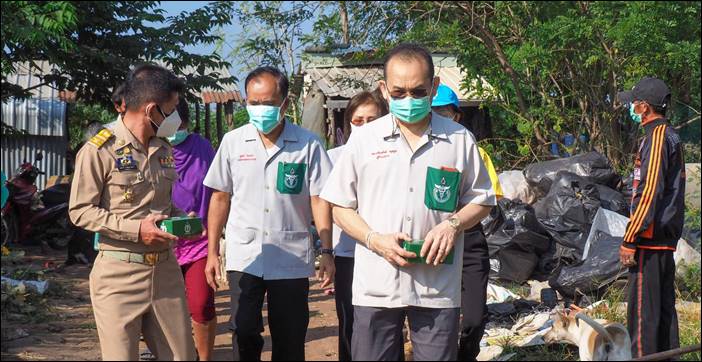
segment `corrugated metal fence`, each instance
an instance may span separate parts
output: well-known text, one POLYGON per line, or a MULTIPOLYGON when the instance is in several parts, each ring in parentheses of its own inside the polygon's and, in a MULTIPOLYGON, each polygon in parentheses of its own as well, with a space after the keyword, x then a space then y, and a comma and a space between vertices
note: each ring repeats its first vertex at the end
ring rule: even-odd
POLYGON ((1 156, 0 168, 9 178, 15 174, 18 167, 25 161, 34 163, 36 153, 41 152, 44 159, 36 164, 40 170, 46 173, 37 179, 37 186, 42 190, 48 177, 54 175, 64 175, 66 171, 66 157, 68 149, 68 139, 66 129, 66 114, 67 103, 61 100, 60 93, 52 84, 44 84, 42 77, 52 72, 53 68, 47 61, 37 61, 38 69, 31 67, 25 63, 16 63, 17 72, 7 77, 10 82, 31 90, 32 97, 21 100, 12 98, 2 103, 2 116, 1 120, 4 124, 24 133, 20 135, 2 135, 1 156))
POLYGON ((2 136, 2 145, 1 168, 9 178, 16 173, 16 169, 24 162, 29 162, 34 163, 36 153, 39 152, 43 154, 43 160, 34 164, 46 175, 40 175, 36 182, 39 189, 43 189, 49 176, 54 175, 62 175, 66 174, 66 155, 68 147, 68 143, 65 137, 39 136, 29 136, 2 136))

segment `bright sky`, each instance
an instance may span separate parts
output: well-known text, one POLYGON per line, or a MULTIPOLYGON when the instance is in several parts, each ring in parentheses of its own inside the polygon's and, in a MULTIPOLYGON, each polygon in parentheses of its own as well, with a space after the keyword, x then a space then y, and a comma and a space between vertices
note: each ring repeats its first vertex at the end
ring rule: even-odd
MULTIPOLYGON (((161 6, 166 12, 166 16, 176 15, 183 11, 191 11, 206 5, 208 1, 162 1, 161 6)), ((230 70, 231 74, 243 82, 243 80, 250 69, 244 69, 244 65, 236 64, 234 60, 225 57, 233 50, 228 45, 224 45, 220 55, 232 64, 230 70)), ((243 30, 235 16, 233 23, 224 28, 227 35, 226 40, 229 45, 236 47, 235 40, 241 34, 243 30)), ((207 46, 203 45, 192 47, 187 47, 186 50, 199 54, 211 54, 215 48, 215 44, 207 46)), ((312 22, 308 20, 303 26, 303 32, 309 32, 312 28, 312 22)))

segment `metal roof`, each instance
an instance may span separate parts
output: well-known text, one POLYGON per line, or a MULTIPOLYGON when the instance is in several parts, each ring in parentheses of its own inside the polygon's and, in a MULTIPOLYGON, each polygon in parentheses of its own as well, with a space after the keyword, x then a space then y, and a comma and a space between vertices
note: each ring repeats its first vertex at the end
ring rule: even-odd
POLYGON ((18 130, 23 131, 30 135, 55 136, 64 136, 65 130, 66 102, 62 100, 71 92, 61 92, 51 84, 44 84, 42 77, 52 72, 55 68, 45 61, 35 61, 39 69, 32 67, 26 62, 15 64, 17 71, 7 76, 7 81, 21 86, 26 89, 30 89, 31 97, 24 99, 11 98, 2 104, 2 122, 18 130))
MULTIPOLYGON (((38 86, 42 83, 42 75, 49 74, 57 68, 46 61, 34 61, 40 70, 30 66, 28 62, 16 63, 17 73, 8 75, 7 81, 21 86, 25 89, 35 87, 31 92, 33 98, 59 99, 68 102, 75 102, 77 97, 75 91, 59 90, 51 84, 38 86)), ((242 103, 243 99, 236 83, 232 84, 227 84, 223 83, 219 85, 222 89, 215 89, 211 87, 206 87, 202 89, 199 95, 203 103, 226 103, 230 101, 242 103)), ((219 77, 219 79, 224 79, 232 77, 230 71, 226 68, 205 68, 203 73, 199 73, 196 66, 188 66, 180 70, 177 75, 194 77, 205 76, 219 77)), ((156 63, 171 69, 164 61, 156 61, 156 63)))
MULTIPOLYGON (((373 90, 377 85, 377 81, 383 78, 383 64, 352 66, 340 66, 338 62, 325 62, 310 65, 305 71, 305 82, 308 86, 313 82, 317 84, 327 98, 344 98, 349 99, 359 92, 365 90, 373 90)), ((493 93, 492 87, 482 78, 471 80, 470 90, 465 90, 460 87, 466 76, 457 65, 455 57, 444 55, 432 55, 435 66, 435 75, 439 77, 442 84, 449 86, 457 95, 461 102, 468 105, 475 105, 490 97, 493 93), (482 83, 482 93, 478 93, 478 82, 482 83)))
POLYGON ((376 67, 366 67, 362 68, 356 67, 335 67, 333 68, 314 68, 306 70, 309 80, 316 83, 325 95, 327 97, 337 97, 350 98, 362 90, 373 90, 377 85, 377 81, 383 78, 382 68, 376 67))
POLYGON ((75 97, 75 92, 65 91, 61 91, 53 84, 43 84, 43 76, 52 74, 57 68, 46 61, 42 60, 38 60, 33 62, 37 67, 30 66, 30 62, 21 62, 13 63, 16 69, 15 73, 8 74, 6 78, 7 82, 18 85, 26 89, 30 89, 31 97, 36 98, 57 99, 66 100, 71 97, 75 97))

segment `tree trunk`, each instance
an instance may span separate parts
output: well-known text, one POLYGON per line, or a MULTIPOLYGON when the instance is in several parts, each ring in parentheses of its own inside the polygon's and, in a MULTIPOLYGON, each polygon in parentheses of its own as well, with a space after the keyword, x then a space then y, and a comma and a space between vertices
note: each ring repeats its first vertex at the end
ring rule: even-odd
MULTIPOLYGON (((473 26, 477 31, 477 35, 482 41, 488 49, 494 53, 501 67, 508 75, 514 88, 520 111, 524 117, 533 123, 533 119, 531 117, 523 94, 520 87, 520 83, 516 72, 509 62, 497 39, 482 21, 479 19, 480 15, 475 13, 472 8, 467 8, 462 4, 458 4, 474 21, 473 26)), ((534 127, 534 134, 537 140, 544 146, 548 141, 543 136, 538 128, 534 127)))
POLYGON ((210 107, 209 103, 204 103, 205 111, 205 120, 204 118, 205 125, 205 136, 207 140, 211 141, 210 122, 211 117, 210 116, 211 110, 210 112, 210 107))
POLYGON ((340 1, 339 4, 340 19, 342 31, 343 43, 348 45, 350 40, 349 37, 349 25, 347 7, 345 1, 340 1))
POLYGON ((221 143, 222 137, 223 137, 222 120, 222 104, 217 102, 216 107, 216 128, 218 144, 221 143))

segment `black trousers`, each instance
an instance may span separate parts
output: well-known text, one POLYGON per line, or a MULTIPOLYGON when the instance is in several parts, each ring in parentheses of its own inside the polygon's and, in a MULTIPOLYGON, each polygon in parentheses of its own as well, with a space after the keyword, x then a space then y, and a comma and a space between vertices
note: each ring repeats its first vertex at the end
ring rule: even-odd
POLYGON ((260 361, 264 342, 261 334, 264 330, 262 311, 264 297, 267 293, 268 313, 268 320, 272 341, 272 361, 305 361, 305 341, 309 320, 309 309, 308 305, 309 279, 268 280, 248 274, 239 272, 228 272, 228 276, 231 298, 231 317, 232 329, 235 333, 233 340, 234 360, 255 361, 260 361))
POLYGON ((462 291, 462 311, 463 317, 459 341, 458 360, 467 361, 475 361, 480 351, 480 344, 488 318, 486 303, 486 291, 490 269, 488 246, 481 225, 479 225, 467 231, 464 235, 464 239, 462 291))
POLYGON ((354 267, 354 258, 336 256, 335 259, 336 272, 335 277, 335 293, 336 311, 339 323, 338 340, 338 355, 339 361, 351 361, 351 343, 353 330, 354 316, 354 308, 352 304, 352 287, 354 267))
POLYGON ((677 314, 675 307, 675 264, 672 251, 664 250, 652 250, 638 249, 635 256, 637 265, 628 269, 628 328, 632 343, 632 356, 635 358, 680 347, 677 314))

